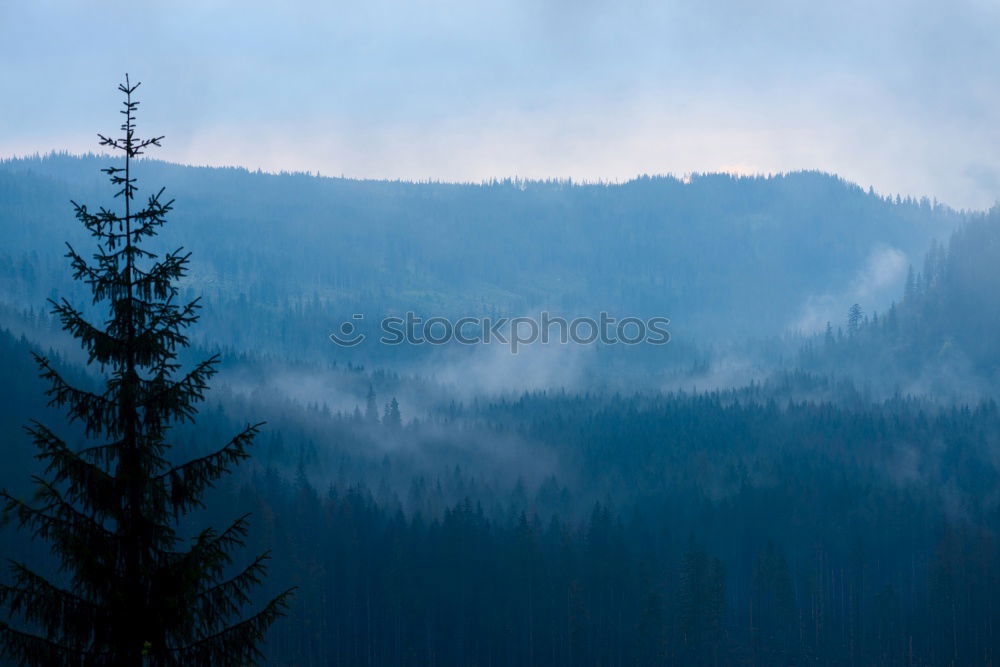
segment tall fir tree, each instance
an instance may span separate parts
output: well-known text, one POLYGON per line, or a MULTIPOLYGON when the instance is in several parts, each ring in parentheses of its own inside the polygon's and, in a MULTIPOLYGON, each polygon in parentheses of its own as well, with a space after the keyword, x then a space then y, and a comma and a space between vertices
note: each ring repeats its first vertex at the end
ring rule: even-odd
POLYGON ((170 427, 193 419, 218 361, 214 356, 182 374, 176 352, 189 344, 184 331, 198 320, 198 300, 179 306, 177 283, 186 273, 190 254, 180 250, 158 255, 142 247, 163 225, 173 203, 162 199, 162 188, 137 211, 134 160, 163 138, 140 139, 135 135, 136 88, 127 77, 119 89, 124 94, 122 136, 114 139, 99 135, 101 146, 124 153, 124 165, 104 169, 122 201, 122 212, 73 204, 76 216, 98 242, 91 262, 69 246, 74 278, 89 285, 95 306, 106 306, 108 317, 101 328, 65 299, 51 303, 65 330, 76 338, 105 378, 102 391, 92 392, 69 385, 46 357, 36 356, 52 405, 66 408, 70 422, 78 422, 91 446, 75 451, 51 429, 34 421, 27 427, 45 467, 45 474, 35 477, 35 500, 27 502, 4 491, 5 513, 38 538, 48 542, 67 576, 53 582, 21 563, 13 563, 11 585, 0 585, 0 606, 8 610, 8 623, 0 623, 0 652, 5 656, 26 665, 233 665, 258 661, 265 631, 284 611, 291 591, 286 591, 239 621, 266 569, 267 552, 240 568, 234 565, 232 552, 243 544, 249 518, 243 515, 221 532, 208 527, 189 539, 181 537, 180 520, 202 504, 203 493, 244 458, 261 424, 249 425, 217 452, 175 466, 168 460, 170 427))

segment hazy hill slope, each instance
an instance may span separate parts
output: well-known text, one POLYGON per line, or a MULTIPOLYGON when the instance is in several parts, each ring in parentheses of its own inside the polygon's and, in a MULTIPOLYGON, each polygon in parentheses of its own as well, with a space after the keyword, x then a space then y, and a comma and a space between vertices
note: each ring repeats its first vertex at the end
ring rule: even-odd
MULTIPOLYGON (((192 288, 213 298, 246 298, 253 304, 280 304, 303 297, 387 308, 459 313, 496 308, 510 313, 550 306, 568 312, 667 315, 687 336, 765 334, 824 318, 824 309, 838 309, 858 291, 868 294, 875 305, 895 290, 908 259, 922 255, 932 238, 944 236, 965 216, 927 201, 890 201, 825 173, 803 172, 768 178, 739 178, 726 175, 696 176, 687 182, 663 176, 607 185, 508 181, 481 185, 345 180, 301 175, 271 175, 236 169, 197 168, 147 161, 138 168, 141 187, 163 187, 178 200, 167 241, 194 250, 192 288)), ((67 281, 60 241, 82 239, 67 200, 96 203, 109 201, 100 169, 106 158, 57 156, 0 162, 0 258, 5 297, 29 303, 67 281)))
POLYGON ((831 333, 806 345, 801 365, 812 370, 841 373, 869 383, 902 391, 937 395, 944 398, 961 398, 995 392, 1000 385, 1000 353, 997 346, 997 336, 1000 331, 1000 209, 995 208, 986 214, 974 216, 952 234, 947 243, 934 243, 896 296, 899 303, 878 315, 868 310, 854 327, 845 321, 831 333))

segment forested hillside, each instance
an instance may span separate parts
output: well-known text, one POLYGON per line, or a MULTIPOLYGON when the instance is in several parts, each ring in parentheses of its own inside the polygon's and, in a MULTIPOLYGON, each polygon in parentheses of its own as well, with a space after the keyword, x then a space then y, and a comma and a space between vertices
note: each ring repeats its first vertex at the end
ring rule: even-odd
POLYGON ((937 396, 946 400, 996 394, 1000 384, 1000 353, 996 347, 1000 325, 1000 207, 985 214, 975 216, 953 233, 945 243, 933 242, 922 262, 912 267, 896 302, 881 312, 861 309, 832 325, 827 333, 806 345, 798 361, 806 368, 826 373, 837 373, 885 390, 937 396))
MULTIPOLYGON (((964 664, 996 654, 998 640, 990 625, 993 589, 1000 574, 995 535, 1000 497, 1000 475, 995 456, 1000 415, 995 402, 945 409, 915 398, 873 402, 849 387, 797 373, 748 389, 701 394, 607 396, 539 393, 516 398, 443 403, 423 419, 411 419, 408 405, 378 394, 352 411, 219 390, 194 427, 181 427, 173 436, 180 456, 197 453, 252 415, 270 422, 251 462, 211 497, 206 520, 252 510, 251 548, 274 548, 273 587, 299 584, 290 619, 273 630, 266 650, 274 664, 491 664, 516 665, 878 663, 964 664)), ((39 394, 18 391, 7 396, 3 436, 14 454, 27 450, 16 423, 44 412, 39 394)), ((0 353, 24 389, 33 387, 24 342, 4 336, 0 353)), ((377 374, 344 369, 346 380, 363 386, 391 381, 377 374)), ((24 456, 12 458, 5 474, 22 481, 31 465, 24 456)), ((14 551, 44 562, 44 552, 10 540, 14 551)))
MULTIPOLYGON (((239 512, 252 511, 251 552, 273 549, 271 574, 260 599, 297 584, 288 619, 271 630, 265 650, 269 663, 295 665, 963 664, 993 660, 1000 646, 991 621, 1000 560, 994 536, 1000 527, 1000 413, 988 390, 995 371, 997 214, 957 213, 940 205, 882 198, 824 174, 800 173, 770 178, 647 178, 616 185, 516 182, 467 185, 372 182, 143 163, 144 176, 178 196, 176 230, 163 245, 194 249, 194 273, 183 283, 184 296, 205 295, 205 318, 182 362, 220 351, 224 361, 196 424, 170 428, 171 457, 197 456, 251 419, 267 422, 250 459, 216 489, 193 523, 217 523, 239 512), (569 313, 605 308, 629 314, 668 314, 675 337, 667 349, 535 347, 514 359, 507 350, 444 350, 438 357, 414 346, 337 348, 326 335, 352 313, 518 313, 546 307, 569 313), (789 330, 862 294, 869 300, 817 338, 790 336, 789 330), (980 383, 961 403, 914 382, 944 360, 952 382, 980 383), (905 265, 929 248, 928 260, 906 281, 905 265), (946 249, 932 242, 956 229, 946 249)), ((43 304, 53 293, 81 300, 81 289, 70 284, 56 239, 82 242, 65 210, 67 200, 98 197, 97 159, 55 156, 0 165, 1 317, 13 331, 0 335, 4 485, 21 494, 37 468, 21 425, 33 417, 55 420, 28 354, 51 349, 75 382, 87 386, 94 376, 43 304)), ((45 565, 51 556, 6 526, 2 533, 10 555, 45 565)), ((63 434, 82 445, 76 425, 63 434)))
MULTIPOLYGON (((258 348, 272 344, 276 332, 289 337, 273 349, 284 356, 332 353, 324 335, 346 315, 364 312, 370 319, 407 310, 427 315, 524 314, 542 309, 569 314, 607 311, 619 315, 672 318, 678 343, 780 334, 790 329, 821 326, 823 315, 843 310, 861 292, 877 308, 901 287, 905 266, 968 217, 934 202, 882 197, 825 173, 801 172, 771 177, 695 175, 688 182, 668 177, 645 177, 619 184, 520 181, 462 184, 346 180, 301 174, 272 175, 236 169, 196 168, 146 161, 142 173, 177 200, 169 245, 197 249, 187 286, 211 303, 202 332, 216 344, 258 348)), ((0 278, 5 302, 37 307, 40 298, 69 284, 55 239, 73 241, 81 238, 69 212, 69 200, 108 202, 108 194, 97 177, 103 158, 52 155, 0 162, 0 278)))

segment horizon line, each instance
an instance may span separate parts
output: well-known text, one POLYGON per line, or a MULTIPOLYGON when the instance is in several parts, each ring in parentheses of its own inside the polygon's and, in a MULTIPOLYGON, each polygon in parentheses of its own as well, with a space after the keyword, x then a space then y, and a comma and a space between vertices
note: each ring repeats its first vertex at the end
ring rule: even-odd
MULTIPOLYGON (((737 180, 769 180, 798 175, 812 174, 831 178, 865 193, 886 201, 916 204, 926 202, 933 207, 943 207, 958 214, 986 213, 1000 206, 1000 201, 987 208, 955 208, 937 198, 925 194, 920 196, 881 192, 872 185, 866 187, 835 172, 817 168, 803 168, 779 171, 766 171, 752 172, 736 170, 692 171, 679 176, 672 172, 640 173, 626 179, 580 179, 558 176, 526 178, 515 175, 478 180, 462 180, 383 178, 367 176, 332 175, 310 170, 270 170, 259 167, 253 168, 243 165, 219 165, 176 162, 159 158, 143 156, 135 159, 189 169, 211 169, 241 171, 253 175, 278 176, 301 176, 319 179, 350 181, 362 183, 388 183, 416 185, 475 186, 482 187, 501 184, 528 185, 563 185, 574 187, 622 186, 646 180, 664 180, 689 185, 696 179, 715 176, 724 176, 737 180)), ((116 159, 116 155, 91 151, 79 153, 58 149, 48 151, 0 156, 0 165, 33 160, 41 161, 54 158, 89 159, 107 158, 116 159)))

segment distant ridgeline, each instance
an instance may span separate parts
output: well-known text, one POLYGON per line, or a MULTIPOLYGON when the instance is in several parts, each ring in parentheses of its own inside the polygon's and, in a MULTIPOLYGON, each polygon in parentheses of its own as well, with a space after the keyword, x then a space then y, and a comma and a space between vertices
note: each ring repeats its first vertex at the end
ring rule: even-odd
MULTIPOLYGON (((774 335, 795 327, 803 308, 818 295, 840 294, 857 280, 874 253, 887 248, 907 259, 922 256, 934 238, 942 237, 971 217, 932 202, 885 198, 827 174, 807 171, 772 177, 697 175, 686 181, 670 177, 644 177, 616 185, 508 180, 482 184, 415 183, 324 178, 302 174, 266 174, 231 168, 197 168, 145 160, 138 169, 177 199, 171 244, 193 248, 193 271, 187 285, 211 304, 200 332, 208 340, 241 348, 307 355, 330 348, 324 336, 346 315, 364 312, 368 318, 409 310, 428 315, 524 314, 546 308, 568 314, 660 315, 672 318, 675 343, 774 335)), ((63 259, 53 239, 81 240, 68 200, 108 201, 96 169, 108 160, 100 156, 55 155, 0 162, 0 293, 7 306, 36 308, 53 289, 72 296, 63 259)), ((898 286, 889 284, 885 303, 898 286)))
POLYGON ((933 242, 921 265, 910 271, 897 302, 881 312, 859 309, 846 313, 846 319, 832 323, 827 332, 806 345, 800 356, 800 366, 808 370, 842 374, 882 388, 893 387, 904 393, 930 394, 949 399, 965 399, 985 393, 995 394, 1000 385, 1000 209, 995 208, 986 214, 975 216, 953 233, 947 245, 933 242))

